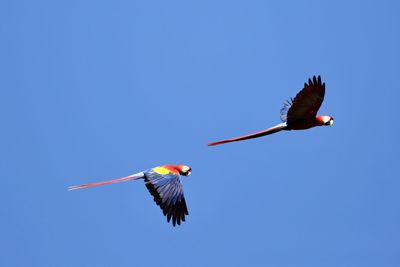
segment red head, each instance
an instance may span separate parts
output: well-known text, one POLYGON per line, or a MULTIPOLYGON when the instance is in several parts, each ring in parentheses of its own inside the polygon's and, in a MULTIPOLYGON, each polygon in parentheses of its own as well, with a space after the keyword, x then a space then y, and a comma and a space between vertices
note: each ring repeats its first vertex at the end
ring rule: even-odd
POLYGON ((173 165, 174 168, 178 171, 180 175, 184 176, 188 176, 190 175, 192 170, 191 167, 190 167, 186 165, 173 165))

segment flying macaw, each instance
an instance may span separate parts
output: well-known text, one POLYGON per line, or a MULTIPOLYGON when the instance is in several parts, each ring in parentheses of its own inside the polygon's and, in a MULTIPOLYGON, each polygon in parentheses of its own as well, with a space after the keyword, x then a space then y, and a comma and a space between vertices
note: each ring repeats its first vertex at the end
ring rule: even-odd
POLYGON ((308 84, 304 83, 304 88, 298 93, 294 99, 292 98, 286 102, 280 111, 282 123, 270 128, 251 134, 229 139, 209 143, 208 146, 212 146, 232 142, 255 138, 275 133, 284 130, 300 130, 307 129, 318 126, 332 126, 333 124, 334 118, 330 116, 316 116, 319 109, 324 99, 325 91, 325 83, 321 83, 321 77, 313 76, 313 80, 308 79, 308 84))
POLYGON ((179 225, 185 220, 185 215, 189 215, 184 196, 183 186, 180 179, 180 175, 185 176, 189 176, 191 173, 191 168, 186 165, 163 165, 144 171, 121 178, 110 180, 94 183, 71 186, 67 189, 73 190, 96 186, 139 179, 144 179, 145 184, 157 205, 159 205, 163 212, 164 216, 167 216, 167 220, 169 223, 172 217, 172 226, 179 225))

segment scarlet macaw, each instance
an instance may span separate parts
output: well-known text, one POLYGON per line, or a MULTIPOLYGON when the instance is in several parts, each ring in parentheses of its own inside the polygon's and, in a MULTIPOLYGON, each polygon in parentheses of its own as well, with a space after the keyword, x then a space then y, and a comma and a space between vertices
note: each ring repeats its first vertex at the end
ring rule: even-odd
POLYGON ((325 91, 325 83, 321 83, 321 77, 313 76, 313 80, 308 79, 308 84, 304 83, 304 88, 298 93, 294 99, 292 98, 286 102, 280 112, 281 114, 281 123, 275 126, 255 133, 229 139, 209 143, 208 146, 212 146, 232 142, 255 138, 275 133, 284 130, 299 130, 308 129, 317 126, 332 126, 333 124, 334 118, 330 116, 316 116, 319 109, 324 99, 325 91))
POLYGON ((181 221, 185 221, 185 215, 188 215, 188 211, 184 197, 183 186, 180 179, 180 175, 187 176, 191 175, 191 168, 186 165, 165 165, 157 167, 121 178, 101 182, 71 186, 67 189, 73 190, 96 186, 138 179, 140 178, 144 179, 146 186, 157 205, 159 205, 163 212, 164 216, 167 216, 167 220, 169 223, 172 217, 173 226, 181 224, 181 221))

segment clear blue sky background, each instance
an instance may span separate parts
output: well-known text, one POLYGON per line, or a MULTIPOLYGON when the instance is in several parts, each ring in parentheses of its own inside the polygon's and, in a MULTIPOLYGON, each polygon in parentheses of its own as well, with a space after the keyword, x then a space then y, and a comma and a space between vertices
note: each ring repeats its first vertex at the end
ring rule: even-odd
POLYGON ((399 143, 400 5, 396 1, 90 1, 2 1, 0 5, 1 177, 0 266, 400 266, 400 216, 399 143), (70 192, 65 189, 70 185, 119 177, 159 165, 185 162, 193 167, 192 177, 182 178, 190 214, 183 226, 174 228, 168 224, 141 181, 70 192), (279 122, 279 111, 284 101, 297 93, 307 78, 320 73, 327 86, 326 99, 319 113, 335 116, 335 126, 296 132, 285 132, 263 138, 211 148, 206 146, 208 142, 264 129, 279 122))

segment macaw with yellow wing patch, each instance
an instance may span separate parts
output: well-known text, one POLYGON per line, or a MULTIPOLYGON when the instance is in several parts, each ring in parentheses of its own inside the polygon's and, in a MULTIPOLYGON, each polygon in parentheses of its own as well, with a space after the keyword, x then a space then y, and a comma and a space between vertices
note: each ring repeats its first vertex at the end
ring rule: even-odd
POLYGON ((124 177, 116 179, 93 183, 71 186, 67 189, 73 190, 120 182, 139 179, 144 179, 145 184, 157 205, 159 205, 163 212, 164 216, 167 216, 167 220, 169 223, 172 217, 172 226, 179 225, 185 220, 185 215, 188 215, 188 211, 184 195, 183 186, 180 179, 180 176, 189 176, 191 173, 191 168, 186 165, 165 165, 157 167, 151 169, 124 177))

